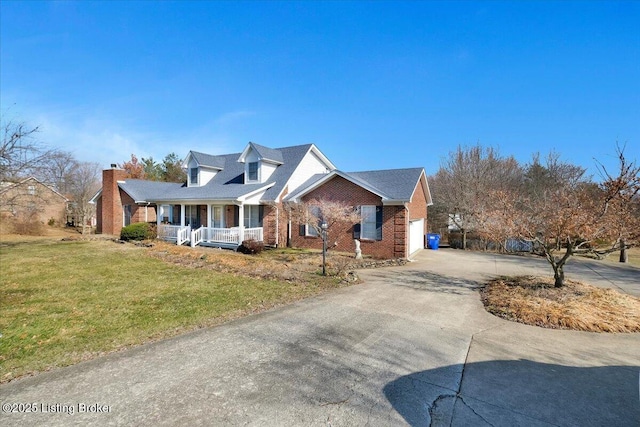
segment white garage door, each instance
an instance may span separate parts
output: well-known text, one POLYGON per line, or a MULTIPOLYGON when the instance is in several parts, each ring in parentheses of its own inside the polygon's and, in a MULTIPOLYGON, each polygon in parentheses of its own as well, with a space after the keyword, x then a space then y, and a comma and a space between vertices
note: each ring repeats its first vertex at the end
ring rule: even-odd
POLYGON ((409 225, 409 253, 412 254, 418 250, 424 248, 424 218, 419 220, 411 221, 409 225))

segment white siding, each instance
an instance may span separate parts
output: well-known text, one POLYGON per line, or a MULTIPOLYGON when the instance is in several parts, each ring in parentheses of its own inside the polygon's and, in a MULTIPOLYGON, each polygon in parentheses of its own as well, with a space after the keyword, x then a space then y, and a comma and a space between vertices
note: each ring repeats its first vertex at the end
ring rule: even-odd
POLYGON ((258 193, 248 198, 244 201, 244 204, 249 205, 258 205, 260 201, 263 197, 266 191, 266 190, 258 193))
POLYGON ((204 168, 205 167, 200 167, 199 173, 199 177, 200 185, 205 185, 216 175, 218 171, 214 169, 204 168))
POLYGON ((329 170, 326 164, 322 162, 318 156, 313 151, 309 151, 302 160, 292 175, 289 181, 289 193, 293 192, 313 175, 323 173, 328 173, 329 170))
POLYGON ((263 183, 267 181, 271 176, 276 169, 277 165, 269 163, 264 162, 260 162, 259 169, 259 173, 260 181, 263 183))

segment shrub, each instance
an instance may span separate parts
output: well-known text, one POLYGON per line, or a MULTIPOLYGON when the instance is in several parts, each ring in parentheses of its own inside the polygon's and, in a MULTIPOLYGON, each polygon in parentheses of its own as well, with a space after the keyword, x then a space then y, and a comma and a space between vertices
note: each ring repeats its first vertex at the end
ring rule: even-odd
POLYGON ((244 240, 238 249, 241 253, 248 254, 257 254, 261 252, 264 248, 263 242, 254 240, 244 240))
POLYGON ((54 218, 50 218, 48 221, 48 225, 52 227, 55 226, 56 221, 55 220, 54 218))
POLYGON ((47 234, 43 223, 39 221, 36 215, 22 215, 16 218, 3 217, 3 232, 11 232, 22 235, 41 236, 47 234))
POLYGON ((122 228, 120 236, 120 239, 125 241, 136 240, 150 240, 156 238, 156 233, 155 229, 151 224, 143 222, 138 223, 134 223, 122 228))

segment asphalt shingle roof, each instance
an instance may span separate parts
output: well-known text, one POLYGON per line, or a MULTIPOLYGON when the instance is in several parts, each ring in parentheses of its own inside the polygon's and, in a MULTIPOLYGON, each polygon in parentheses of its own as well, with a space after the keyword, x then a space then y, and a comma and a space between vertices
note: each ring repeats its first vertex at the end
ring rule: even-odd
POLYGON ((410 200, 417 183, 424 168, 409 168, 407 169, 396 169, 358 172, 349 172, 348 175, 355 177, 364 182, 377 189, 389 199, 398 200, 410 200))
POLYGON ((252 143, 253 148, 256 150, 260 158, 277 163, 282 164, 284 163, 282 152, 279 150, 266 147, 262 146, 258 144, 252 143))
MULTIPOLYGON (((369 171, 353 172, 334 171, 338 174, 363 187, 368 187, 376 193, 385 199, 407 201, 411 199, 414 190, 424 168, 409 168, 407 169, 396 169, 369 171)), ((322 179, 327 178, 327 174, 315 174, 289 195, 295 197, 299 194, 304 193, 322 179)))
POLYGON ((216 155, 211 155, 193 151, 189 151, 198 164, 202 166, 207 166, 215 168, 220 169, 224 168, 225 163, 224 162, 224 156, 216 155))
POLYGON ((277 149, 267 149, 271 160, 278 161, 272 153, 278 151, 280 158, 287 160, 277 167, 269 179, 265 183, 244 184, 244 164, 237 161, 241 153, 214 156, 193 152, 197 156, 196 160, 202 165, 221 167, 220 171, 205 185, 197 187, 189 187, 180 183, 167 183, 128 179, 119 186, 137 201, 160 202, 196 200, 234 200, 258 190, 270 186, 261 199, 265 201, 274 201, 282 191, 287 182, 313 144, 299 145, 277 149), (201 158, 204 163, 200 163, 201 158))

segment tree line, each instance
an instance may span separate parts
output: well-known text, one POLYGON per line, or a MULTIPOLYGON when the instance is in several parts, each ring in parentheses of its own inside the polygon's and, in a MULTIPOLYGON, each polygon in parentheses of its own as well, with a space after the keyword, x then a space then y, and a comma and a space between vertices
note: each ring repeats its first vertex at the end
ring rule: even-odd
MULTIPOLYGON (((0 182, 6 185, 19 182, 29 177, 33 177, 66 197, 70 202, 68 206, 69 217, 82 226, 83 234, 87 229, 87 224, 96 209, 88 203, 91 198, 98 190, 100 186, 100 166, 96 163, 79 161, 69 152, 48 146, 37 138, 40 131, 39 127, 32 127, 25 123, 11 120, 2 121, 2 139, 0 143, 0 182)), ((3 204, 27 203, 18 193, 14 193, 12 197, 16 200, 3 200, 3 204)))
POLYGON ((182 161, 177 154, 172 152, 164 157, 161 162, 157 162, 151 157, 146 159, 142 158, 140 162, 136 155, 132 154, 130 160, 124 162, 118 165, 120 168, 126 170, 128 178, 168 182, 186 182, 187 178, 186 174, 182 167, 182 161))
POLYGON ((545 156, 534 154, 530 162, 521 165, 513 156, 502 156, 496 148, 477 145, 469 147, 459 147, 443 160, 437 173, 429 178, 434 204, 430 209, 430 229, 453 229, 461 235, 461 247, 467 249, 469 235, 502 250, 507 250, 507 243, 516 239, 529 243, 533 251, 545 257, 553 269, 556 287, 564 284, 564 265, 573 254, 587 252, 600 256, 620 250, 620 262, 627 262, 627 249, 640 244, 640 166, 625 157, 624 146, 616 145, 617 168, 609 171, 602 163, 595 161, 601 181, 594 180, 583 167, 562 160, 558 153, 552 152, 545 156))
MULTIPOLYGON (((41 129, 37 126, 33 127, 24 122, 5 120, 6 114, 3 114, 1 127, 2 137, 0 144, 0 183, 7 186, 32 176, 69 199, 69 216, 76 225, 81 225, 83 234, 87 231, 87 223, 95 214, 95 205, 88 203, 101 187, 101 167, 98 163, 78 161, 71 152, 48 146, 38 138, 41 129)), ((172 182, 186 182, 186 175, 181 166, 181 159, 173 152, 158 163, 151 158, 139 160, 132 154, 131 159, 118 165, 127 171, 128 177, 133 178, 172 182)), ((26 203, 23 198, 13 195, 14 200, 2 200, 7 204, 26 203)))

